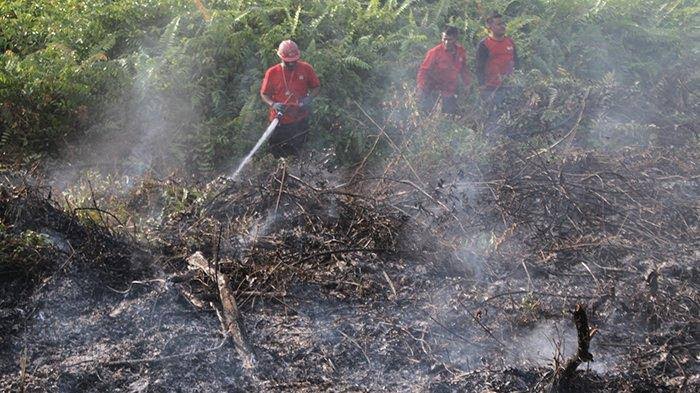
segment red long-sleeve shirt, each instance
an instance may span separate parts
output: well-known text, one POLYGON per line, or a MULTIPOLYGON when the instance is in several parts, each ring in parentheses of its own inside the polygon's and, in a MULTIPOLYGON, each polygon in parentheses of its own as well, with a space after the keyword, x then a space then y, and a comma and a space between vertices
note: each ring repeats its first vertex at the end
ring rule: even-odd
MULTIPOLYGON (((300 100, 308 94, 310 90, 320 86, 320 82, 312 66, 307 63, 302 61, 298 61, 296 67, 291 70, 284 67, 280 64, 271 67, 267 70, 260 89, 261 93, 270 96, 274 102, 280 102, 286 105, 287 109, 280 121, 281 124, 288 124, 297 122, 303 119, 309 115, 308 110, 299 106, 300 100)), ((275 110, 270 107, 269 116, 270 121, 275 118, 276 114, 275 110)))
POLYGON ((438 91, 442 96, 455 95, 458 84, 458 78, 461 77, 464 84, 468 86, 472 80, 466 64, 467 56, 465 49, 460 44, 455 44, 455 49, 454 54, 448 51, 442 43, 428 51, 418 71, 417 78, 418 89, 422 91, 438 91))
POLYGON ((494 89, 500 86, 502 82, 502 77, 513 73, 514 69, 518 67, 518 60, 517 51, 513 40, 509 37, 504 37, 500 40, 490 37, 486 37, 477 45, 476 64, 476 74, 480 85, 488 89, 494 89))

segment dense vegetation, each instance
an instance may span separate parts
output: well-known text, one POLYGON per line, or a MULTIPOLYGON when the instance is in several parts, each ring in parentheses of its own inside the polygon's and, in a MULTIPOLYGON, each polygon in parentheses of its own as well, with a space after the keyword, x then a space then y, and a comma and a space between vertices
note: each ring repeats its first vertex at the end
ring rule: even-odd
POLYGON ((681 392, 700 385, 697 357, 700 274, 697 269, 699 125, 697 28, 700 6, 693 0, 81 0, 2 0, 0 8, 0 329, 0 386, 0 391, 173 391, 346 391, 520 391, 681 392), (484 17, 494 9, 507 17, 508 31, 518 45, 522 67, 507 80, 503 102, 483 102, 475 86, 461 87, 458 116, 418 114, 415 99, 415 73, 426 51, 435 45, 445 24, 459 28, 474 70, 474 47, 485 34, 484 17), (238 180, 224 178, 260 137, 268 117, 257 92, 265 69, 279 61, 274 50, 287 37, 296 40, 322 80, 321 95, 315 102, 309 153, 278 161, 261 152, 238 180), (577 317, 578 353, 566 363, 566 330, 573 332, 567 309, 586 303, 592 329, 577 317), (237 347, 211 343, 221 327, 237 347), (219 313, 235 303, 224 293, 234 289, 240 312, 219 313), (247 369, 248 345, 259 353, 257 366, 247 369), (576 367, 593 353, 595 362, 577 375, 576 367))
MULTIPOLYGON (((522 66, 512 101, 522 104, 513 113, 520 129, 556 131, 556 125, 570 118, 588 88, 596 103, 590 124, 605 116, 594 129, 607 135, 625 133, 648 140, 679 133, 693 134, 690 125, 697 122, 697 47, 687 40, 696 27, 700 8, 692 0, 588 0, 406 1, 352 0, 342 2, 277 0, 273 1, 214 0, 208 1, 101 0, 40 2, 9 0, 0 4, 0 97, 1 109, 0 148, 12 156, 32 160, 40 156, 60 154, 85 141, 131 140, 149 144, 149 139, 170 141, 153 154, 204 172, 232 164, 230 159, 246 151, 264 128, 264 108, 256 94, 265 68, 277 61, 274 50, 281 40, 291 37, 300 43, 304 59, 314 65, 323 83, 323 93, 316 106, 315 135, 320 144, 335 143, 340 159, 355 160, 373 141, 366 136, 377 132, 359 110, 357 103, 390 127, 405 127, 412 114, 415 71, 425 51, 438 41, 440 28, 448 22, 464 31, 463 43, 470 51, 484 34, 483 15, 494 9, 508 16, 508 30, 519 46, 522 66)), ((473 92, 463 92, 466 117, 454 124, 437 126, 457 130, 466 142, 484 125, 477 97, 473 92)))

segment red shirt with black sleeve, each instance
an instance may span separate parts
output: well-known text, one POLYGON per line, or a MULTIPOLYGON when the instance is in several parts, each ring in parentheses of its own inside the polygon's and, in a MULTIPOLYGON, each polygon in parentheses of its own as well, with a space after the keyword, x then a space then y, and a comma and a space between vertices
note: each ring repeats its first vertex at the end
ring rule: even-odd
POLYGON ((514 69, 518 66, 517 50, 513 41, 510 37, 505 37, 500 40, 490 37, 486 37, 477 45, 476 64, 476 72, 479 84, 489 89, 493 89, 499 87, 502 83, 502 77, 513 73, 514 69))
POLYGON ((464 84, 468 86, 471 80, 466 63, 467 57, 465 49, 460 44, 455 44, 455 50, 453 54, 441 43, 428 51, 418 71, 417 78, 418 89, 422 91, 439 91, 442 96, 454 95, 457 91, 458 77, 462 78, 464 84))
MULTIPOLYGON (((288 106, 283 116, 280 120, 280 124, 286 124, 295 123, 303 119, 309 115, 308 109, 299 107, 301 99, 307 95, 310 90, 320 86, 320 82, 314 70, 310 64, 302 61, 297 61, 296 66, 292 69, 283 67, 281 63, 271 67, 266 72, 260 90, 261 93, 271 97, 274 102, 280 102, 288 106)), ((269 116, 271 122, 276 116, 276 111, 270 107, 269 116)))

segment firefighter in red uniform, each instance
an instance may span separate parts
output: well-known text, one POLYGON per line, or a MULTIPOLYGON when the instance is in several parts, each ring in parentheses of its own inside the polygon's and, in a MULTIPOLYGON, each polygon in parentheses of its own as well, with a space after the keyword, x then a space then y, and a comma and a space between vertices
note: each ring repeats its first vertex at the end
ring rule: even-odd
POLYGON ((320 82, 314 70, 310 64, 300 60, 300 51, 296 43, 287 39, 280 44, 277 53, 282 62, 269 68, 266 72, 261 86, 260 93, 262 100, 270 107, 269 114, 270 121, 281 115, 280 122, 269 141, 271 153, 276 157, 298 154, 301 148, 306 141, 309 125, 308 121, 312 100, 319 94, 320 82))
POLYGON ((431 112, 440 96, 442 100, 442 112, 454 114, 457 108, 456 101, 456 94, 460 76, 463 83, 467 88, 471 81, 466 62, 467 56, 465 49, 457 41, 459 37, 459 30, 449 25, 442 33, 441 43, 428 51, 419 69, 417 76, 419 102, 422 112, 431 112))
POLYGON ((514 69, 518 67, 518 62, 517 51, 513 40, 505 35, 506 25, 500 14, 495 12, 488 16, 486 21, 489 32, 489 36, 480 41, 477 47, 476 56, 476 73, 481 92, 483 98, 499 101, 502 96, 502 85, 504 77, 513 73, 514 69))

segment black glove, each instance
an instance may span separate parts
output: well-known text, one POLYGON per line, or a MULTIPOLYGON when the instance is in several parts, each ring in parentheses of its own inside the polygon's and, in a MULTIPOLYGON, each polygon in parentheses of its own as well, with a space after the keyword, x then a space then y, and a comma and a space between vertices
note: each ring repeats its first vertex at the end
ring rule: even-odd
POLYGON ((272 107, 276 112, 280 114, 284 113, 286 109, 286 105, 283 105, 285 104, 278 102, 274 102, 276 103, 273 103, 272 107))
POLYGON ((300 106, 304 108, 306 108, 310 107, 313 101, 314 97, 310 95, 307 95, 300 100, 300 106))

